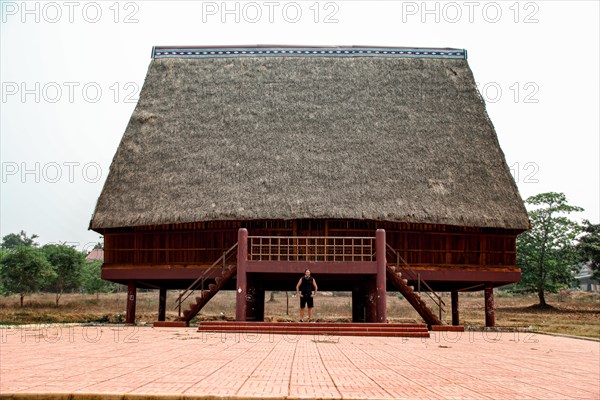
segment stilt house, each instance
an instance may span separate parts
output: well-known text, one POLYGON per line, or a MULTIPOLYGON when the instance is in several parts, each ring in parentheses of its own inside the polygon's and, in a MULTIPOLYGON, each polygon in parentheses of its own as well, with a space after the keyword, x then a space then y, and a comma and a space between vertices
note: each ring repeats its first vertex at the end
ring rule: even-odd
POLYGON ((493 325, 493 288, 519 281, 521 272, 516 265, 515 244, 517 235, 530 227, 528 217, 467 61, 466 50, 362 47, 155 47, 137 106, 117 150, 89 227, 105 237, 102 278, 129 286, 127 321, 134 323, 136 288, 160 289, 159 319, 164 321, 166 290, 185 290, 182 300, 197 298, 180 318, 188 323, 219 289, 237 291, 236 319, 263 321, 265 290, 291 291, 306 267, 311 269, 322 291, 351 291, 353 321, 386 322, 386 291, 400 291, 429 325, 441 324, 437 292, 452 292, 452 322, 458 324, 458 291, 483 291, 487 325, 493 325))

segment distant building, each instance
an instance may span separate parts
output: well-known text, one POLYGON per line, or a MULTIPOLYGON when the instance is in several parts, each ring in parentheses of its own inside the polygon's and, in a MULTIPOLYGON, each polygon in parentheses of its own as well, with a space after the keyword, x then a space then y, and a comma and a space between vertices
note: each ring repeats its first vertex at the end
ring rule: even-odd
POLYGON ((576 285, 575 283, 574 288, 584 291, 593 292, 600 292, 600 283, 596 280, 592 279, 593 272, 589 264, 584 264, 581 268, 580 272, 575 275, 576 285))
POLYGON ((95 248, 86 256, 86 260, 87 262, 98 261, 104 261, 104 251, 103 249, 95 248))

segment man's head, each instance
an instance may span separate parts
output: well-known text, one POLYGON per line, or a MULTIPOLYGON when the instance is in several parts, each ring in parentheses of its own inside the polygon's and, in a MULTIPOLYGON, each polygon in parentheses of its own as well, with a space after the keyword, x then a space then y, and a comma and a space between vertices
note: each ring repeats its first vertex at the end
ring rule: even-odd
POLYGON ((308 277, 309 277, 311 273, 309 269, 306 269, 305 272, 305 276, 308 277))

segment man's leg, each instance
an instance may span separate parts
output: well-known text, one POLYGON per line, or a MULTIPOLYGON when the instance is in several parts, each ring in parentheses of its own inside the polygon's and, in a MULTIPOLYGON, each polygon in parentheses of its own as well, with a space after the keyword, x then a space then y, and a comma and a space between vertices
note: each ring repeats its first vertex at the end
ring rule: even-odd
POLYGON ((308 307, 308 318, 311 319, 312 319, 312 312, 313 308, 312 307, 308 307))
MULTIPOLYGON (((301 321, 304 317, 304 308, 301 307, 300 310, 300 319, 301 321)), ((309 312, 310 314, 310 311, 309 312)))

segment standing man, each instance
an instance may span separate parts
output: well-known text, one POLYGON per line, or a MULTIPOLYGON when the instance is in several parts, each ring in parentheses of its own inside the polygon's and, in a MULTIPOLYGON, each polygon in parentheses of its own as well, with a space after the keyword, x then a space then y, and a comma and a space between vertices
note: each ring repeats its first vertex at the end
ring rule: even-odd
POLYGON ((296 287, 296 294, 300 296, 300 320, 302 323, 304 316, 304 307, 307 306, 308 308, 308 314, 309 322, 312 317, 312 310, 314 306, 313 301, 313 296, 317 294, 317 287, 316 280, 310 276, 310 270, 306 268, 304 276, 300 278, 296 287), (314 287, 314 293, 312 292, 314 287))

